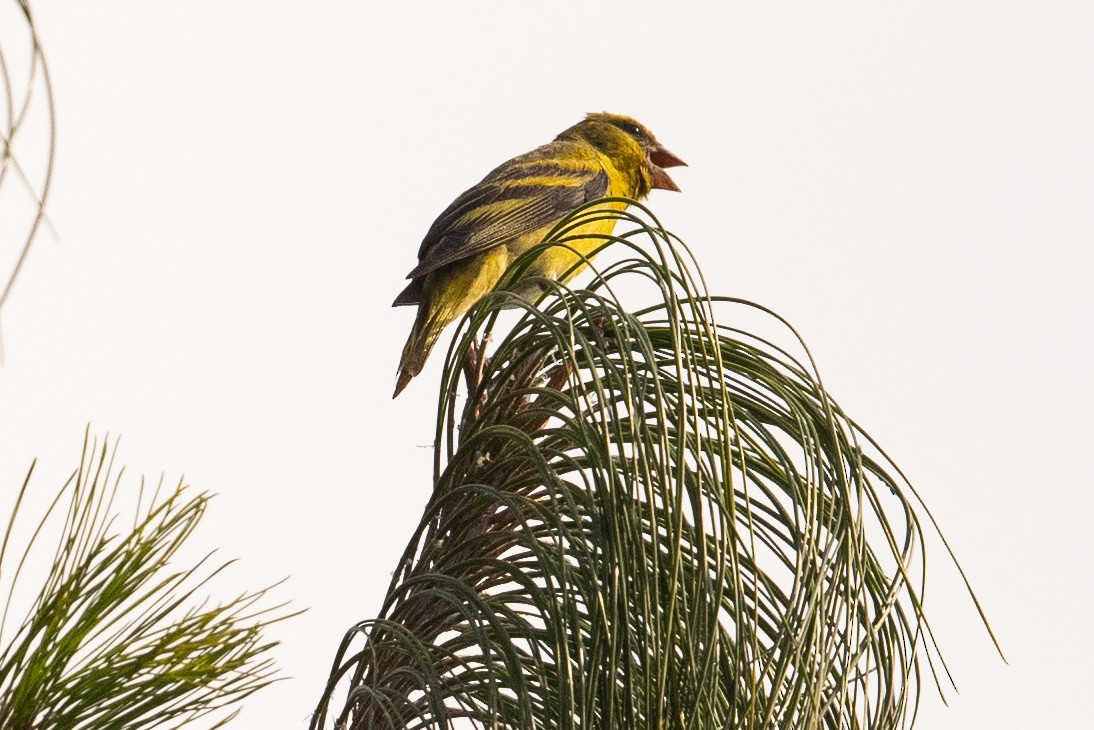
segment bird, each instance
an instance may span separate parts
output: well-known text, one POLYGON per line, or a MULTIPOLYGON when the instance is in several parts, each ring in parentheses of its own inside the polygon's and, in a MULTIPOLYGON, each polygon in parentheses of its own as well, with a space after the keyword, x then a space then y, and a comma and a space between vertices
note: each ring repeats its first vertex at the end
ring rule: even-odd
MULTIPOLYGON (((663 146, 648 129, 632 117, 602 112, 587 114, 585 118, 562 132, 551 142, 502 163, 478 183, 458 196, 435 220, 420 245, 417 264, 407 276, 409 283, 393 302, 393 307, 417 305, 417 315, 400 359, 394 399, 420 371, 443 329, 493 289, 511 262, 536 244, 565 216, 586 203, 608 196, 642 201, 652 189, 680 191, 664 168, 687 164, 663 146)), ((523 273, 523 278, 544 277, 564 283, 584 269, 588 257, 603 244, 603 236, 611 233, 616 221, 614 216, 605 216, 570 231, 568 243, 577 253, 560 246, 546 250, 523 273)), ((605 202, 605 208, 623 210, 626 202, 605 202)))

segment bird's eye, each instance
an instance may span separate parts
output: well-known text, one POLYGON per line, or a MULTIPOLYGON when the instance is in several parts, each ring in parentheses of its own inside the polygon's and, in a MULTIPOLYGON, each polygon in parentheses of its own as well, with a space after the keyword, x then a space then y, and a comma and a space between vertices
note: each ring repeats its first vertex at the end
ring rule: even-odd
POLYGON ((643 128, 638 124, 634 122, 626 120, 613 120, 613 124, 618 128, 630 136, 638 140, 646 138, 647 134, 643 128))

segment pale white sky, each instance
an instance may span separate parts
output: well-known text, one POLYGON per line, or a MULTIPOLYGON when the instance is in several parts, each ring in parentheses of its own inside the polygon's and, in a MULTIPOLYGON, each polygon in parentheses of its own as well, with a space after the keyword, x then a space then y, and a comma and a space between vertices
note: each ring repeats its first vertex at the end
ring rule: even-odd
MULTIPOLYGON (((502 160, 549 140, 588 111, 607 110, 637 116, 691 166, 673 173, 683 193, 654 192, 649 205, 697 254, 713 291, 760 301, 788 318, 809 342, 830 392, 885 447, 925 496, 967 569, 1012 664, 1000 662, 940 550, 929 567, 928 610, 961 691, 946 709, 927 687, 920 728, 1078 727, 1094 675, 1091 454, 1094 350, 1094 9, 1089 3, 788 3, 728 9, 719 3, 628 3, 112 2, 41 0, 34 5, 53 74, 58 112, 57 173, 48 211, 59 238, 40 237, 2 318, 5 361, 0 377, 0 512, 37 456, 36 488, 52 493, 75 464, 85 426, 123 436, 121 457, 132 475, 179 477, 219 495, 194 543, 240 559, 224 592, 291 577, 278 595, 311 610, 278 630, 277 660, 291 679, 252 698, 234 727, 304 728, 345 628, 376 613, 393 568, 428 496, 439 355, 394 403, 389 397, 412 310, 390 308, 429 223, 451 199, 502 160)), ((16 251, 5 227, 0 262, 5 272, 16 251)), ((16 16, 6 7, 0 25, 6 45, 16 16)))

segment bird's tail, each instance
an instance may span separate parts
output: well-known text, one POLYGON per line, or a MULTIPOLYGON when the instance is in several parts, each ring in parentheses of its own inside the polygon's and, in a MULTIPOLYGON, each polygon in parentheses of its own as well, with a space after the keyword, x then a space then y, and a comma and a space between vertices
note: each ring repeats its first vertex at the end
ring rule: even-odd
POLYGON ((411 379, 420 373, 444 326, 444 322, 433 316, 429 316, 429 307, 419 305, 418 314, 408 339, 403 350, 399 365, 399 372, 393 398, 397 397, 407 385, 411 379))

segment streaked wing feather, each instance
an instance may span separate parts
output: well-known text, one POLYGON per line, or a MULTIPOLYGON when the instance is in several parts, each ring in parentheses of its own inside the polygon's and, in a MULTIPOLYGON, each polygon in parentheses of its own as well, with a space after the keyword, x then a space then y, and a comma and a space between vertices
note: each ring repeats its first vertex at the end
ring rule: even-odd
POLYGON ((423 293, 423 281, 420 277, 412 280, 396 298, 391 306, 395 307, 416 305, 419 304, 423 293))
POLYGON ((483 181, 460 196, 438 217, 423 241, 419 254, 419 263, 406 278, 415 279, 441 267, 472 256, 550 225, 584 203, 607 194, 609 182, 606 172, 595 163, 580 168, 568 167, 546 156, 566 151, 557 148, 571 143, 556 142, 504 164, 488 175, 483 181), (537 185, 534 181, 546 178, 559 179, 558 183, 537 185))

